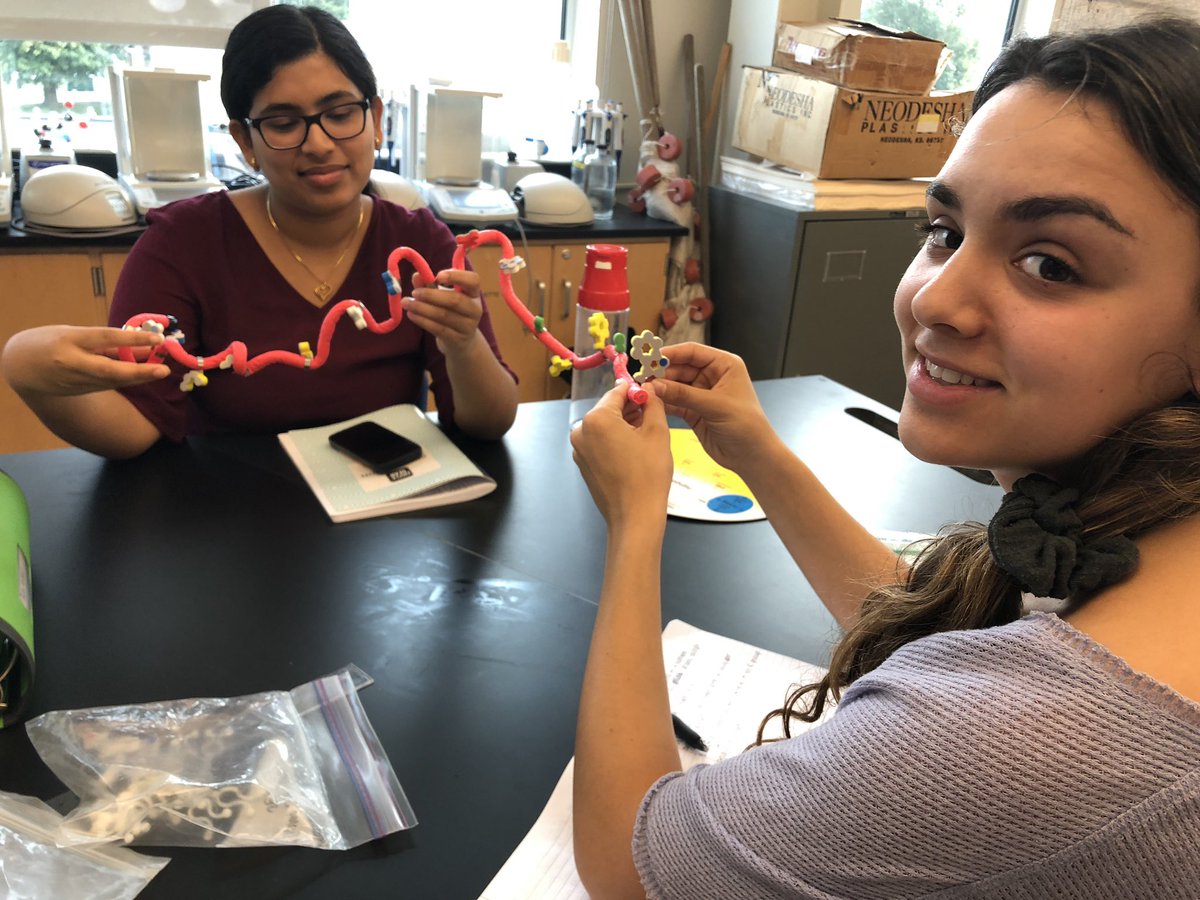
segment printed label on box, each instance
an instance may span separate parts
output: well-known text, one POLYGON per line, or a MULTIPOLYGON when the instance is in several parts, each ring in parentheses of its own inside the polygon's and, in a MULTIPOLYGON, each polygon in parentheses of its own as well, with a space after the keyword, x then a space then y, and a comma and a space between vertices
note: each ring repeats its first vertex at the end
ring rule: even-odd
POLYGON ((776 80, 764 79, 763 87, 769 108, 774 115, 787 119, 799 120, 812 118, 815 110, 815 98, 813 94, 801 93, 790 89, 781 84, 776 80))
POLYGON ((943 98, 876 95, 866 94, 859 132, 866 134, 895 134, 911 131, 926 133, 942 130, 951 135, 953 122, 957 118, 963 118, 965 107, 960 94, 943 98))
POLYGON ((737 148, 796 170, 814 173, 817 178, 909 178, 935 175, 956 141, 955 124, 965 119, 972 92, 919 95, 900 93, 857 91, 792 72, 745 66, 733 144, 737 148))

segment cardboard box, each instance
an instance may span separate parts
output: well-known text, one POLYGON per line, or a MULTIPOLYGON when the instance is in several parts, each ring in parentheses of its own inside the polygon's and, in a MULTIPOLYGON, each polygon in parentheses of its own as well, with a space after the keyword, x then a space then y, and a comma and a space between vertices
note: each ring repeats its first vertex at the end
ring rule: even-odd
POLYGON ((930 92, 950 53, 943 42, 911 32, 901 32, 849 19, 831 19, 819 22, 778 22, 773 65, 813 77, 861 90, 926 94, 930 92))
POLYGON ((920 95, 858 91, 792 72, 745 66, 733 143, 734 147, 787 167, 808 172, 820 178, 912 178, 936 175, 956 143, 955 124, 965 121, 973 92, 920 95))

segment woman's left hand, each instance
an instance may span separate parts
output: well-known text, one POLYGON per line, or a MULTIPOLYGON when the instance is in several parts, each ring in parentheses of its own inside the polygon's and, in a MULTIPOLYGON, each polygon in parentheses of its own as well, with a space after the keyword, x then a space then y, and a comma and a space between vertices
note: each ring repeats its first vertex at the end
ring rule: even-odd
POLYGON ((403 299, 404 310, 414 323, 437 338, 439 349, 448 355, 468 347, 476 337, 483 309, 479 276, 473 271, 447 269, 436 274, 434 284, 426 285, 419 273, 414 273, 412 297, 403 299))
POLYGON ((634 519, 665 520, 666 504, 673 473, 669 428, 663 402, 651 391, 644 407, 627 401, 627 386, 620 383, 604 395, 571 434, 574 457, 596 504, 611 528, 634 519))

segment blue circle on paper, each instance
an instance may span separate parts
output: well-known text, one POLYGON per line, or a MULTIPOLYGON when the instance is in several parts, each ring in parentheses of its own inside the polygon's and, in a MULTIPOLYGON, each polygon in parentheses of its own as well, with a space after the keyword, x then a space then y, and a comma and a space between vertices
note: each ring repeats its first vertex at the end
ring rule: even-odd
POLYGON ((712 498, 708 501, 707 506, 711 511, 726 514, 735 514, 744 512, 752 508, 753 502, 750 498, 739 495, 726 494, 712 498))

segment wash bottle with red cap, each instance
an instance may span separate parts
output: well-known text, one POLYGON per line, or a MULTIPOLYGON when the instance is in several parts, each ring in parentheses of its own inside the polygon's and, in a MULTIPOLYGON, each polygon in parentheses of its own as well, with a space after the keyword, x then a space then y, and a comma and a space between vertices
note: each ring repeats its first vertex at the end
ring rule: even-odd
MULTIPOLYGON (((606 343, 612 343, 618 334, 624 342, 629 325, 630 299, 627 272, 627 249, 623 246, 608 244, 591 244, 586 247, 585 272, 579 289, 575 323, 574 350, 579 357, 591 356, 606 343)), ((611 360, 588 369, 576 369, 571 374, 571 423, 578 421, 615 382, 611 360)))

